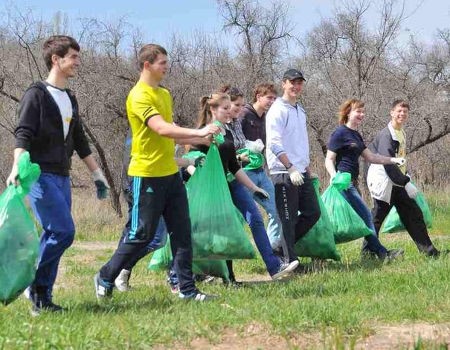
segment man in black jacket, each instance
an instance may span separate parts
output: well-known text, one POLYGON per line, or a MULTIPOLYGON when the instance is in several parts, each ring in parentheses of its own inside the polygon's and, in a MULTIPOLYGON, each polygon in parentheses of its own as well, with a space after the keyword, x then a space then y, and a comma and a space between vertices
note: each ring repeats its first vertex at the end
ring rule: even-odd
POLYGON ((54 312, 64 310, 61 306, 54 304, 52 300, 52 292, 60 259, 64 252, 73 243, 75 228, 71 213, 71 193, 69 173, 72 155, 75 150, 91 172, 97 189, 97 195, 99 199, 105 198, 109 187, 107 181, 92 155, 86 138, 78 111, 77 100, 71 91, 66 88, 69 78, 74 77, 80 64, 79 45, 72 37, 59 35, 50 37, 43 45, 43 57, 49 72, 47 79, 32 84, 24 94, 18 109, 19 123, 15 131, 15 141, 14 160, 11 172, 7 180, 8 185, 17 183, 18 169, 17 165, 20 154, 26 151, 30 152, 31 161, 38 164, 41 169, 41 176, 31 190, 29 196, 31 208, 43 229, 41 238, 39 260, 35 278, 28 290, 33 306, 32 312, 35 316, 44 310, 54 312))
MULTIPOLYGON (((367 181, 369 189, 374 201, 373 218, 377 236, 379 232, 383 222, 392 207, 395 206, 398 212, 399 216, 407 231, 421 252, 432 257, 440 255, 440 251, 437 250, 432 243, 427 231, 422 212, 414 199, 418 195, 418 190, 411 182, 406 170, 406 164, 401 166, 393 165, 381 165, 371 164, 368 171, 367 181)), ((403 127, 408 118, 409 110, 409 104, 402 100, 397 100, 392 103, 390 114, 391 120, 387 127, 380 131, 368 148, 373 152, 384 156, 395 157, 406 157, 406 136, 403 127)))

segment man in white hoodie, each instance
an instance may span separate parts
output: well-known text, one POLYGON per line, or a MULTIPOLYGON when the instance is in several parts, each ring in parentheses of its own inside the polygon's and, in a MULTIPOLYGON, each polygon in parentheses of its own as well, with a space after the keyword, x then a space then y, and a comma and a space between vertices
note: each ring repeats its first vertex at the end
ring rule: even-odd
POLYGON ((270 175, 275 187, 275 193, 277 209, 282 223, 282 228, 287 247, 289 263, 297 259, 294 249, 295 243, 304 236, 320 217, 320 209, 311 179, 309 167, 310 160, 309 155, 309 146, 306 122, 306 112, 298 100, 303 88, 305 80, 302 73, 295 69, 289 69, 283 74, 282 85, 283 95, 274 102, 267 113, 266 120, 266 157, 270 175))

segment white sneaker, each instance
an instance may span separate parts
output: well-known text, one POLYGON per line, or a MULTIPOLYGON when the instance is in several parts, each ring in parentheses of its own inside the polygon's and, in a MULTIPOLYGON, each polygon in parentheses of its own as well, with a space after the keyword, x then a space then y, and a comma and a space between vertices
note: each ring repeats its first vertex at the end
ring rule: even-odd
POLYGON ((129 284, 129 282, 131 271, 123 269, 122 269, 120 273, 116 279, 115 280, 115 285, 119 292, 126 292, 130 290, 131 288, 129 284))
POLYGON ((292 274, 293 271, 297 268, 299 264, 299 260, 295 260, 290 263, 281 263, 280 267, 278 272, 271 276, 273 280, 279 280, 287 277, 292 274))

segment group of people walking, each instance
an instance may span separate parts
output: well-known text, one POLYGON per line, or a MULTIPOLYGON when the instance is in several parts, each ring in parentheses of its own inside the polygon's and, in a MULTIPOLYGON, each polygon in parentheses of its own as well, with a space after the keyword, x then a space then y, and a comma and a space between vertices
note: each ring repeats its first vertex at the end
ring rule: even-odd
MULTIPOLYGON (((306 111, 298 101, 304 87, 305 78, 300 70, 288 69, 282 77, 280 98, 273 83, 261 83, 255 87, 252 103, 244 104, 244 93, 235 87, 225 86, 201 98, 198 127, 194 129, 178 126, 173 123, 173 104, 170 92, 160 84, 168 70, 167 51, 159 45, 147 44, 138 53, 139 79, 128 95, 126 108, 130 129, 130 152, 127 172, 130 180, 127 187, 129 216, 115 252, 94 277, 95 293, 99 300, 111 297, 117 278, 127 285, 131 270, 138 260, 161 245, 161 232, 169 231, 173 262, 172 269, 176 279, 172 286, 181 299, 204 301, 214 297, 200 291, 196 286, 192 271, 191 223, 185 186, 178 167, 191 168, 201 162, 175 158, 175 144, 190 146, 206 154, 215 136, 222 133, 226 141, 218 145, 224 172, 233 202, 249 225, 253 239, 270 276, 275 280, 291 275, 300 263, 293 247, 314 225, 322 214, 312 183, 306 111), (268 218, 267 230, 256 202, 264 209, 268 218)), ((61 256, 74 240, 75 228, 71 214, 70 159, 75 150, 90 171, 101 200, 110 186, 93 157, 83 129, 75 96, 67 87, 68 80, 75 76, 80 63, 78 42, 67 36, 52 36, 44 43, 43 52, 49 74, 46 80, 31 85, 20 102, 13 166, 7 184, 17 184, 17 162, 21 153, 29 151, 32 161, 40 165, 42 173, 29 195, 32 209, 42 228, 39 262, 35 279, 27 291, 35 314, 45 311, 62 311, 62 307, 53 302, 52 293, 61 256)), ((391 108, 391 120, 368 147, 357 130, 365 117, 364 102, 350 98, 339 107, 339 126, 330 137, 325 165, 331 179, 339 172, 351 173, 352 184, 341 193, 374 233, 364 239, 363 254, 381 259, 394 259, 404 253, 402 249, 388 249, 379 241, 378 234, 383 221, 392 206, 397 208, 401 220, 420 251, 429 256, 439 256, 439 252, 430 240, 421 211, 414 200, 417 191, 406 171, 406 136, 403 128, 408 118, 409 106, 406 101, 396 99, 391 108), (370 163, 367 181, 375 206, 372 215, 358 191, 359 163, 360 156, 370 163)), ((237 285, 232 262, 227 261, 231 283, 237 285)))

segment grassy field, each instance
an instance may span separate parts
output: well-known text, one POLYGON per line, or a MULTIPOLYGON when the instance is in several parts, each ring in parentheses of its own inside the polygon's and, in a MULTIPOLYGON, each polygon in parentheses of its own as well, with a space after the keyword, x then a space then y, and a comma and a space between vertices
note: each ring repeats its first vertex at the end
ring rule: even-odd
MULTIPOLYGON (((323 265, 311 264, 306 258, 302 262, 309 267, 309 272, 297 275, 285 282, 270 282, 261 260, 239 261, 235 264, 238 279, 247 281, 242 289, 226 288, 218 280, 208 284, 198 283, 201 290, 219 295, 218 299, 209 303, 184 302, 169 292, 163 272, 149 272, 146 267, 148 258, 138 264, 132 278, 133 290, 127 293, 115 293, 112 302, 102 306, 96 302, 92 282, 93 275, 113 252, 123 221, 109 216, 105 205, 74 198, 89 211, 75 208, 78 226, 78 240, 64 256, 55 291, 55 301, 67 307, 68 311, 58 315, 46 313, 34 319, 29 313, 29 302, 22 298, 7 307, 0 307, 0 349, 213 349, 393 349, 448 349, 450 342, 450 256, 434 259, 427 259, 419 254, 406 233, 383 235, 382 240, 389 248, 400 247, 406 250, 404 259, 388 264, 381 264, 375 261, 361 261, 359 254, 360 241, 338 246, 343 258, 341 262, 329 262, 323 265)), ((441 194, 429 195, 429 203, 436 218, 431 238, 439 248, 450 247, 450 200, 441 194)))

